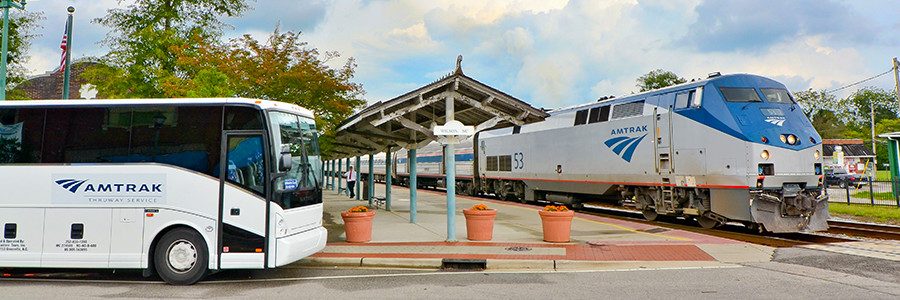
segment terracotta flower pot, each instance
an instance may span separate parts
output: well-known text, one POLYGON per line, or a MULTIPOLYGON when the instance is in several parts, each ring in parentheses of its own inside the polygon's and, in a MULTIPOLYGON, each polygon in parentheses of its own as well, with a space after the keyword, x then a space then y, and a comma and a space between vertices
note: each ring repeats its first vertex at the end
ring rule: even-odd
POLYGON ((542 211, 538 211, 542 221, 543 235, 543 241, 559 243, 569 242, 570 240, 571 223, 574 216, 574 211, 570 210, 566 211, 542 211))
POLYGON ((375 215, 375 211, 370 211, 366 212, 342 212, 341 215, 344 222, 344 226, 346 235, 346 241, 349 243, 363 243, 371 241, 372 237, 372 221, 375 215))
POLYGON ((495 216, 496 218, 497 211, 493 209, 485 210, 464 209, 463 211, 466 219, 467 237, 469 240, 478 241, 488 241, 492 239, 493 227, 495 216))

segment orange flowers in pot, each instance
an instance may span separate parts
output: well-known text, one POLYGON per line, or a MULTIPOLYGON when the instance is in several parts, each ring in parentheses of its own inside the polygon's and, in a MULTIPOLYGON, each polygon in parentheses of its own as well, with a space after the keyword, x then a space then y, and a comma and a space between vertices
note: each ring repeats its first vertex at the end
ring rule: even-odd
POLYGON ((344 226, 346 235, 346 241, 350 243, 363 243, 371 241, 372 237, 372 221, 375 215, 375 211, 371 210, 365 206, 355 206, 340 214, 344 222, 344 226))
POLYGON ((467 235, 467 239, 475 241, 488 241, 492 239, 493 227, 494 220, 496 216, 497 211, 480 202, 468 209, 463 210, 466 219, 467 235))
POLYGON ((547 205, 539 213, 542 221, 543 235, 544 242, 570 242, 571 224, 575 212, 562 205, 557 206, 553 205, 547 205))

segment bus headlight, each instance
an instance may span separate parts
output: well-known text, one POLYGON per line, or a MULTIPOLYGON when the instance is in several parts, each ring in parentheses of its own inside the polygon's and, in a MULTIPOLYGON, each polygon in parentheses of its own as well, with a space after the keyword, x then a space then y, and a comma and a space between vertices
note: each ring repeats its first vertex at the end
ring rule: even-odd
POLYGON ((821 151, 817 150, 814 152, 814 156, 815 160, 818 160, 820 157, 820 152, 821 151))
POLYGON ((780 134, 780 139, 782 143, 787 143, 787 135, 783 134, 781 136, 780 134))
POLYGON ((763 150, 760 155, 761 158, 765 160, 768 160, 770 156, 769 152, 767 150, 763 150))

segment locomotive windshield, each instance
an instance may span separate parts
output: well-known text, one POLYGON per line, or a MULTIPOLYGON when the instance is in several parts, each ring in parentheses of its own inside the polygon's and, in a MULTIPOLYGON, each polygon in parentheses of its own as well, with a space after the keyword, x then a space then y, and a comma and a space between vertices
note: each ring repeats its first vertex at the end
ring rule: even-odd
POLYGON ((761 90, 767 101, 773 103, 783 103, 787 104, 794 103, 790 95, 787 90, 783 89, 769 88, 762 88, 761 90))
POLYGON ((756 92, 753 88, 724 88, 720 88, 720 89, 726 101, 733 102, 761 102, 761 100, 756 92))

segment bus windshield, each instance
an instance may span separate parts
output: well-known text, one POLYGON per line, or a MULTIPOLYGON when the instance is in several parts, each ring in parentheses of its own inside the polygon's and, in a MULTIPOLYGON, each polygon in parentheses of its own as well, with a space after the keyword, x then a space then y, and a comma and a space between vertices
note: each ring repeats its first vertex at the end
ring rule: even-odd
POLYGON ((308 118, 282 112, 273 111, 269 113, 272 133, 274 157, 278 160, 283 151, 289 151, 292 157, 292 165, 290 170, 282 177, 276 181, 275 191, 273 201, 285 209, 300 207, 321 202, 318 191, 321 186, 322 177, 321 170, 321 161, 319 157, 318 134, 313 120, 308 118))

